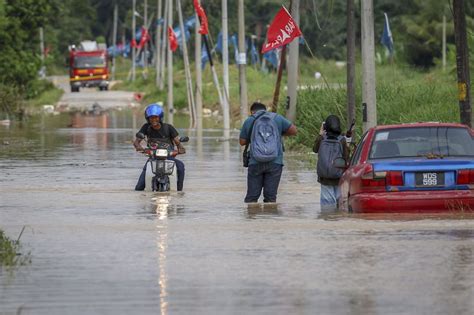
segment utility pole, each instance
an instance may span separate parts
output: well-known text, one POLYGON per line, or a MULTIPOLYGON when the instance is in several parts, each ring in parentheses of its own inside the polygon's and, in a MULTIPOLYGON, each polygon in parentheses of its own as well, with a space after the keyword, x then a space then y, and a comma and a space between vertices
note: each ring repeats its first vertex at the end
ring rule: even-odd
POLYGON ((442 35, 442 68, 444 72, 446 69, 446 15, 443 15, 442 35))
MULTIPOLYGON (((202 70, 201 66, 202 46, 201 34, 199 34, 200 25, 198 16, 195 12, 196 19, 195 34, 195 66, 196 80, 195 99, 196 107, 197 125, 198 133, 200 132, 202 133, 203 124, 202 119, 202 112, 203 108, 202 99, 202 70)), ((201 148, 202 151, 202 145, 201 148)))
MULTIPOLYGON (((173 125, 174 104, 173 95, 173 53, 171 49, 169 41, 168 40, 167 58, 168 80, 168 88, 167 103, 169 117, 168 122, 173 125)), ((168 15, 168 24, 171 28, 173 24, 173 8, 172 1, 174 0, 169 0, 168 15)))
POLYGON ((247 118, 248 114, 247 84, 246 77, 246 64, 245 41, 245 27, 244 4, 244 0, 239 0, 238 5, 238 44, 239 56, 238 60, 240 91, 240 117, 242 122, 247 118))
POLYGON ((132 81, 135 81, 136 73, 135 65, 136 55, 136 18, 135 14, 136 10, 136 0, 133 0, 133 6, 132 4, 133 9, 132 20, 132 42, 135 43, 134 47, 132 47, 132 81))
MULTIPOLYGON (((147 43, 145 40, 143 47, 143 51, 142 55, 144 68, 144 73, 147 73, 148 61, 147 55, 148 49, 147 43)), ((148 34, 148 19, 147 0, 144 0, 144 25, 146 34, 148 34)))
MULTIPOLYGON (((156 44, 155 51, 155 56, 154 60, 155 64, 156 80, 156 86, 158 87, 160 83, 160 64, 161 60, 160 55, 161 39, 160 35, 161 31, 161 23, 157 23, 156 28, 156 33, 155 40, 156 44)), ((162 17, 162 0, 157 0, 157 19, 159 22, 162 17)))
POLYGON ((361 0, 361 27, 362 65, 363 70, 362 73, 363 84, 362 89, 363 115, 363 130, 365 131, 377 124, 376 100, 375 81, 375 66, 374 27, 373 4, 373 0, 361 0))
POLYGON ((354 120, 356 116, 355 103, 355 53, 355 17, 354 0, 347 0, 347 66, 347 124, 349 125, 354 120))
MULTIPOLYGON (((228 19, 227 0, 222 0, 222 42, 223 76, 223 81, 224 95, 223 100, 225 107, 230 108, 229 93, 229 73, 228 42, 228 19)), ((227 110, 224 114, 224 126, 230 126, 230 110, 227 110)), ((229 140, 229 130, 225 128, 224 133, 224 138, 229 140)))
POLYGON ((159 88, 160 90, 164 90, 164 84, 165 78, 164 80, 165 66, 165 60, 168 44, 168 24, 169 12, 168 14, 169 8, 169 2, 173 0, 165 0, 164 13, 164 18, 163 29, 162 38, 163 42, 161 48, 161 59, 159 75, 160 77, 160 83, 159 88))
POLYGON ((40 43, 40 51, 41 65, 40 76, 41 78, 45 78, 46 77, 45 64, 45 56, 44 37, 44 32, 43 27, 40 27, 39 29, 40 43))
MULTIPOLYGON (((289 101, 289 106, 287 114, 287 118, 291 121, 295 122, 296 118, 297 96, 298 74, 299 44, 299 40, 293 40, 289 45, 288 75, 287 86, 289 101)), ((290 9, 292 16, 296 24, 299 25, 300 19, 299 6, 300 8, 300 0, 293 0, 292 5, 290 9)))
POLYGON ((467 41, 465 11, 464 0, 453 0, 454 25, 455 31, 456 54, 458 89, 458 96, 459 102, 461 123, 466 125, 472 128, 472 113, 470 101, 470 84, 469 61, 469 53, 467 41))
POLYGON ((118 14, 118 6, 119 5, 115 4, 114 9, 114 18, 113 35, 112 44, 114 48, 112 59, 112 80, 115 80, 116 57, 117 48, 116 45, 117 32, 118 14))

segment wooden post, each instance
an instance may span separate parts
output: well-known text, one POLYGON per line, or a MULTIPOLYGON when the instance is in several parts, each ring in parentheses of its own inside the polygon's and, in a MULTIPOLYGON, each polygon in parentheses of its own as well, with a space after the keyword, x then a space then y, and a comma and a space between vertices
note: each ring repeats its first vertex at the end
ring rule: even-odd
MULTIPOLYGON (((278 71, 277 75, 277 79, 274 92, 273 100, 272 104, 270 108, 270 111, 277 112, 278 106, 279 97, 281 81, 283 70, 286 64, 286 45, 284 45, 281 50, 280 62, 278 71)), ((292 4, 292 0, 290 0, 289 14, 290 13, 291 15, 292 4)))
MULTIPOLYGON (((287 90, 288 95, 289 99, 289 107, 287 113, 287 118, 291 121, 295 122, 296 118, 297 100, 298 71, 299 47, 299 40, 293 40, 289 45, 288 71, 287 90)), ((292 0, 291 12, 292 16, 296 24, 298 25, 300 20, 299 8, 300 2, 299 0, 292 0)))
POLYGON ((361 34, 362 58, 362 66, 363 70, 362 77, 363 81, 362 94, 362 100, 364 104, 366 114, 363 118, 363 127, 364 131, 376 125, 377 123, 376 101, 375 80, 375 61, 374 32, 373 0, 361 0, 361 16, 362 30, 361 34))
POLYGON ((354 0, 347 0, 347 30, 346 28, 347 36, 347 124, 349 125, 356 118, 355 101, 355 38, 355 17, 354 0))
MULTIPOLYGON (((199 33, 200 24, 197 14, 195 14, 196 18, 195 35, 195 67, 196 79, 195 100, 196 108, 197 124, 198 134, 200 133, 202 134, 203 123, 202 118, 203 120, 202 113, 203 108, 202 99, 202 70, 201 66, 202 48, 202 39, 199 33)), ((202 142, 202 136, 200 140, 202 142)), ((202 151, 202 146, 200 148, 202 151)))
MULTIPOLYGON (((134 43, 136 44, 136 18, 135 14, 136 10, 136 0, 133 0, 132 11, 132 37, 134 43)), ((136 59, 136 47, 132 47, 132 72, 131 77, 132 81, 135 81, 136 75, 136 67, 135 63, 136 59)))
MULTIPOLYGON (((154 61, 155 63, 156 86, 158 87, 160 84, 160 79, 161 79, 159 71, 160 71, 160 65, 161 61, 160 54, 160 49, 162 44, 161 41, 161 35, 160 37, 161 29, 161 24, 157 22, 156 29, 155 43, 156 42, 154 61)), ((162 17, 162 0, 157 0, 157 21, 159 21, 162 17)))
POLYGON ((115 4, 114 9, 114 18, 113 35, 112 44, 114 48, 114 53, 112 57, 112 80, 115 80, 115 76, 116 60, 116 50, 117 52, 116 43, 117 33, 118 13, 118 6, 119 5, 115 4))
POLYGON ((467 41, 465 11, 464 0, 453 0, 454 25, 455 29, 456 54, 458 89, 458 96, 459 102, 461 123, 466 125, 472 128, 472 114, 470 100, 470 84, 469 61, 469 53, 467 41))
MULTIPOLYGON (((174 112, 173 87, 173 54, 171 50, 169 41, 168 40, 167 51, 167 58, 168 80, 168 93, 167 97, 168 117, 169 115, 168 122, 173 125, 174 112)), ((171 28, 173 24, 173 9, 172 0, 169 0, 168 15, 168 24, 171 28)))

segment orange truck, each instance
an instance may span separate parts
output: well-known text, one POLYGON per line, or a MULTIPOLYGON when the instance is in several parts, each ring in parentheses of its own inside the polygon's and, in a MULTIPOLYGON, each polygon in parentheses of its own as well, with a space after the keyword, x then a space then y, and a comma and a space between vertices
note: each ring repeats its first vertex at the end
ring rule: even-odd
POLYGON ((69 46, 69 68, 71 92, 79 92, 81 87, 98 87, 102 91, 108 90, 109 84, 109 75, 107 49, 106 49, 105 45, 98 44, 94 41, 82 41, 78 47, 74 45, 69 46))

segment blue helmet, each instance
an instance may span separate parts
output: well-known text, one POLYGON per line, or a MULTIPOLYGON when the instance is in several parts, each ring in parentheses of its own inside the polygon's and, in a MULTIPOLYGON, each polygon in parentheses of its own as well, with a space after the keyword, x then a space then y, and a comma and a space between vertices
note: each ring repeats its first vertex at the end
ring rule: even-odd
POLYGON ((164 116, 164 112, 162 107, 159 105, 155 103, 148 105, 145 110, 145 118, 148 122, 149 117, 152 116, 159 116, 160 118, 160 122, 163 121, 164 116))

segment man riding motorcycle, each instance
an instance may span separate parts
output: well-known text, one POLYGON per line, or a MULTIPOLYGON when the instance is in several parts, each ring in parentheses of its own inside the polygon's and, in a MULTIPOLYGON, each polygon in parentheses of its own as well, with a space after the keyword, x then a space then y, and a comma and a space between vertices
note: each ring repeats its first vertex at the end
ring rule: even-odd
MULTIPOLYGON (((144 113, 147 123, 144 124, 137 133, 133 144, 137 152, 143 152, 146 150, 142 147, 141 142, 146 139, 148 146, 154 142, 160 142, 169 144, 173 149, 176 144, 177 150, 174 150, 172 155, 167 159, 174 161, 177 169, 177 190, 182 192, 184 183, 185 171, 185 167, 183 162, 175 158, 176 154, 185 154, 185 149, 181 143, 179 135, 176 129, 171 124, 163 123, 164 113, 163 108, 157 104, 154 103, 147 106, 144 113)), ((135 190, 140 191, 145 190, 146 163, 136 185, 135 190)))

